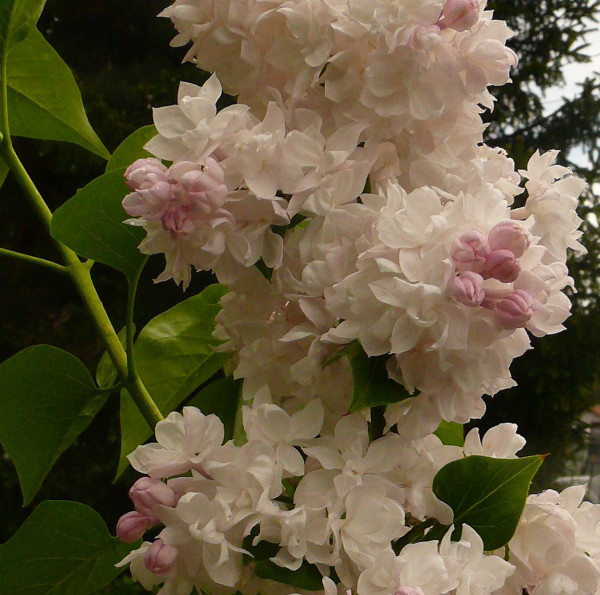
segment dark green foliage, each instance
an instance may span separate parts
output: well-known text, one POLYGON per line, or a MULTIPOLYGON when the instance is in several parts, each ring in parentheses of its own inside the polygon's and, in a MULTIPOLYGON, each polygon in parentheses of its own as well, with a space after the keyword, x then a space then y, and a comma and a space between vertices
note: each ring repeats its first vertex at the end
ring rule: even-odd
POLYGON ((118 539, 110 535, 104 522, 97 512, 80 503, 65 501, 46 501, 39 505, 9 541, 0 547, 0 592, 4 595, 24 594, 33 595, 88 595, 109 584, 123 569, 114 566, 138 544, 124 544, 118 539))
POLYGON ((469 456, 446 464, 436 475, 433 484, 433 491, 436 496, 451 507, 454 513, 453 524, 457 526, 464 523, 475 529, 483 540, 484 550, 491 551, 501 548, 508 543, 513 535, 525 505, 532 479, 543 462, 543 456, 534 456, 517 459, 503 459, 480 456, 469 456))

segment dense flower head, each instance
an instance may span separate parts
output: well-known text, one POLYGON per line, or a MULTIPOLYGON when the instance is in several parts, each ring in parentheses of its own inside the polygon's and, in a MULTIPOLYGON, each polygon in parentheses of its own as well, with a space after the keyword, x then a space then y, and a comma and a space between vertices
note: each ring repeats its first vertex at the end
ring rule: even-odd
POLYGON ((581 488, 531 496, 509 546, 510 552, 485 552, 481 536, 467 524, 454 525, 452 508, 435 496, 434 477, 447 464, 473 455, 514 460, 525 442, 513 424, 500 424, 481 437, 476 429, 468 433, 462 446, 446 444, 434 433, 442 421, 464 423, 485 413, 484 397, 514 385, 509 369, 512 361, 530 348, 530 337, 558 333, 569 315, 567 250, 581 251, 577 200, 586 184, 556 162, 558 152, 535 153, 521 172, 503 150, 483 144, 482 110, 494 108, 488 87, 506 84, 517 58, 505 44, 512 32, 478 0, 176 0, 162 12, 178 29, 172 45, 190 45, 185 58, 212 73, 202 86, 181 82, 176 104, 153 110, 157 135, 144 146, 153 157, 136 160, 125 172, 127 223, 145 228, 141 252, 166 255, 166 268, 157 279, 189 284, 193 270, 211 270, 226 287, 214 333, 220 352, 232 354, 224 371, 241 383, 234 441, 228 440, 222 420, 190 406, 171 413, 155 427, 155 440, 129 453, 130 464, 143 475, 129 491, 134 509, 120 518, 116 533, 129 544, 153 529, 153 538, 127 557, 133 577, 149 590, 162 583, 161 595, 186 595, 192 591, 290 594, 292 589, 258 577, 257 548, 267 547, 268 561, 289 574, 310 563, 322 577, 323 594, 394 595, 455 595, 593 593, 599 588, 598 508, 581 502, 581 488), (361 407, 356 354, 380 365, 383 380, 404 386, 403 398, 385 402, 384 416, 361 407), (237 97, 237 103, 218 111, 222 90, 237 97), (425 539, 433 525, 447 527, 436 539, 425 539), (413 538, 421 522, 427 524, 420 539, 413 538))

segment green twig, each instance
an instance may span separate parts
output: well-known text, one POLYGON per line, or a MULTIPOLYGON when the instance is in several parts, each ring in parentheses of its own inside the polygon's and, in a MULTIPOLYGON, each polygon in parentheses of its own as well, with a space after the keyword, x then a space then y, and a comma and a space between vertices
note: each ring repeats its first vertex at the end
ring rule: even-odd
POLYGON ((125 386, 122 382, 118 382, 112 386, 104 388, 97 388, 96 391, 99 394, 109 394, 114 393, 114 392, 119 390, 125 386))
POLYGON ((22 253, 3 248, 0 248, 0 256, 4 256, 8 257, 33 264, 39 265, 60 273, 68 273, 67 268, 57 263, 45 259, 22 253))
POLYGON ((135 364, 134 353, 134 343, 135 325, 133 320, 135 300, 140 277, 143 270, 148 259, 148 256, 144 257, 133 278, 129 280, 129 286, 126 313, 126 346, 128 374, 130 381, 138 377, 135 364))
MULTIPOLYGON (((55 243, 65 263, 65 267, 90 314, 116 370, 120 381, 124 384, 148 424, 153 427, 164 418, 139 377, 135 375, 131 376, 128 365, 128 356, 122 346, 91 279, 89 263, 82 263, 76 253, 55 238, 55 243)), ((52 213, 45 202, 13 148, 10 136, 7 102, 6 58, 3 53, 0 59, 0 124, 3 137, 0 147, 0 151, 15 178, 47 231, 50 232, 52 213)))
POLYGON ((421 541, 424 535, 426 530, 434 525, 436 521, 429 519, 419 523, 413 527, 401 538, 393 544, 393 549, 396 554, 399 554, 402 549, 408 544, 421 541))

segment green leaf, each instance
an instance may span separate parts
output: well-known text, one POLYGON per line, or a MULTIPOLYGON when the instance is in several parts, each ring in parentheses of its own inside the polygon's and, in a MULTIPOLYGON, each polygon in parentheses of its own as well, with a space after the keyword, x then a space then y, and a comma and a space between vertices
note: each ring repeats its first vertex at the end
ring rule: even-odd
POLYGON ((141 253, 137 247, 146 234, 142 228, 122 223, 127 216, 121 204, 124 197, 129 191, 124 182, 122 170, 114 170, 95 179, 80 190, 53 214, 51 226, 51 236, 68 246, 79 255, 108 265, 122 272, 129 278, 133 278, 146 256, 141 253))
POLYGON ((188 405, 196 407, 202 411, 205 415, 211 414, 215 414, 220 418, 224 425, 225 433, 225 441, 232 439, 236 414, 237 402, 242 384, 242 380, 234 380, 231 375, 214 381, 204 388, 196 395, 191 399, 188 405))
MULTIPOLYGON (((118 375, 116 370, 110 358, 109 354, 105 351, 101 357, 96 369, 96 379, 97 385, 101 388, 107 388, 112 386, 117 379, 118 375)), ((126 347, 126 327, 123 327, 117 335, 124 349, 126 347)), ((134 333, 135 331, 135 325, 134 327, 134 333)))
POLYGON ((523 510, 532 479, 543 461, 543 457, 538 455, 515 459, 502 459, 478 456, 467 457, 447 464, 436 474, 433 484, 433 491, 436 496, 451 507, 454 513, 454 525, 466 523, 478 532, 483 541, 485 550, 490 551, 503 547, 510 541, 523 510))
POLYGON ((350 412, 356 412, 366 408, 382 405, 386 405, 398 402, 411 396, 402 385, 389 378, 386 367, 388 356, 370 357, 362 350, 352 354, 349 358, 352 369, 354 382, 353 397, 350 408, 350 412))
POLYGON ((3 0, 0 3, 0 56, 8 51, 12 46, 26 38, 29 33, 35 26, 43 10, 46 0, 3 0))
POLYGON ((83 363, 72 355, 60 349, 45 345, 38 345, 24 350, 0 364, 0 443, 15 465, 19 478, 25 505, 29 503, 38 491, 44 479, 58 458, 87 427, 106 400, 106 395, 99 395, 90 375, 83 363))
POLYGON ((106 169, 106 173, 118 169, 126 168, 131 164, 138 159, 143 158, 152 157, 153 156, 142 147, 158 133, 154 125, 148 125, 137 130, 127 137, 115 150, 107 163, 106 169))
MULTIPOLYGON (((155 402, 164 415, 174 410, 195 390, 214 375, 231 356, 227 353, 217 353, 212 349, 219 343, 212 336, 215 326, 215 317, 220 310, 219 300, 227 291, 224 286, 215 284, 208 287, 199 294, 182 302, 151 320, 141 331, 135 344, 134 356, 138 373, 155 402)), ((150 428, 126 391, 121 392, 121 457, 117 473, 117 478, 128 466, 127 455, 153 434, 153 428, 150 428)))
POLYGON ((282 583, 290 585, 294 587, 311 591, 320 591, 323 589, 322 576, 317 567, 304 561, 298 570, 294 571, 279 566, 268 560, 258 560, 255 564, 254 569, 257 576, 261 578, 273 580, 282 583))
POLYGON ((140 544, 125 544, 110 535, 104 522, 95 510, 83 504, 65 501, 45 501, 40 504, 11 538, 0 547, 0 592, 4 595, 85 595, 98 591, 109 583, 124 570, 113 566, 140 544))
POLYGON ((9 124, 12 135, 41 139, 72 142, 108 160, 110 155, 92 128, 87 118, 79 89, 70 69, 37 29, 33 29, 25 40, 10 49, 7 58, 7 75, 9 124))
POLYGON ((0 156, 0 186, 1 188, 3 184, 10 170, 10 169, 4 160, 0 156))
POLYGON ((441 441, 445 445, 450 445, 462 447, 464 444, 464 430, 463 425, 453 422, 449 422, 442 420, 442 421, 434 433, 441 441))

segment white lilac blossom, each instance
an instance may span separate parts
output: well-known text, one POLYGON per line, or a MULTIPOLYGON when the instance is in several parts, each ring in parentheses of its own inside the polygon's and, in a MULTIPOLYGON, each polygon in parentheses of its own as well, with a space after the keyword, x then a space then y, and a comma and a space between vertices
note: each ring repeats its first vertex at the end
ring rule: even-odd
POLYGON ((442 420, 465 423, 484 414, 483 397, 514 385, 508 367, 530 347, 530 338, 560 332, 571 308, 565 290, 573 285, 565 264, 568 250, 581 251, 577 201, 586 184, 556 162, 558 152, 535 153, 521 172, 502 149, 484 145, 482 111, 494 107, 488 87, 506 84, 517 58, 505 44, 512 34, 504 22, 495 20, 483 0, 176 0, 162 12, 179 31, 171 44, 189 47, 185 59, 212 73, 202 86, 181 82, 176 104, 153 110, 157 135, 144 146, 152 156, 135 162, 125 171, 127 223, 145 228, 141 252, 166 255, 166 268, 157 280, 171 279, 187 288, 194 270, 211 270, 228 289, 215 322, 219 351, 232 354, 224 370, 242 383, 234 441, 226 441, 222 420, 190 406, 169 414, 155 429, 156 441, 137 447, 128 460, 143 475, 130 490, 133 509, 118 520, 117 535, 128 544, 152 531, 153 538, 121 561, 147 591, 161 584, 160 595, 187 595, 192 592, 290 595, 296 588, 259 577, 253 551, 267 544, 271 563, 290 573, 310 564, 322 581, 324 595, 520 595, 593 594, 600 590, 600 506, 582 502, 584 487, 530 496, 507 551, 485 552, 482 537, 467 523, 455 528, 452 508, 437 498, 433 480, 444 466, 473 455, 513 460, 525 443, 514 424, 501 424, 481 436, 471 429, 461 446, 446 445, 434 432, 442 420), (411 396, 386 406, 384 419, 356 409, 353 349, 383 360, 390 379, 402 385, 411 396), (217 110, 222 90, 237 97, 236 104, 217 110), (429 528, 442 526, 437 539, 427 540, 429 528))

